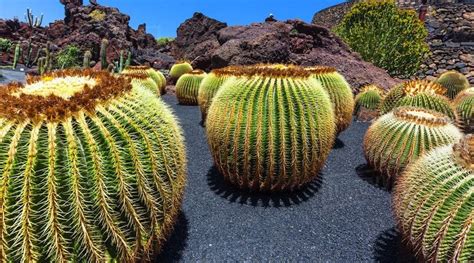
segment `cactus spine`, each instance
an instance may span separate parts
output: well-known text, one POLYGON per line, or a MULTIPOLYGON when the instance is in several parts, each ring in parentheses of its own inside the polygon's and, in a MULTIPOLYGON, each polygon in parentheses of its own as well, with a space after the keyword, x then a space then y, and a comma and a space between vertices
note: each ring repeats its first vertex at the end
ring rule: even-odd
POLYGON ((2 174, 0 188, 0 262, 134 262, 155 252, 169 233, 179 210, 186 174, 184 145, 181 131, 170 111, 160 100, 141 87, 132 87, 127 79, 100 72, 70 70, 50 73, 40 77, 29 77, 26 86, 10 84, 0 89, 0 170, 2 174))
POLYGON ((107 39, 102 39, 100 49, 101 67, 102 70, 108 69, 107 54, 107 47, 109 43, 107 39))
POLYGON ((210 149, 216 166, 222 175, 231 183, 241 188, 262 191, 274 191, 295 189, 313 180, 321 169, 332 147, 335 137, 334 115, 329 97, 316 80, 310 77, 310 73, 301 68, 292 67, 284 69, 273 68, 246 67, 235 73, 236 78, 228 80, 215 96, 209 109, 206 127, 210 149))
POLYGON ((459 128, 463 130, 464 133, 474 133, 474 87, 470 88, 462 91, 458 94, 453 102, 453 106, 455 110, 456 116, 456 121, 459 128))
POLYGON ((454 111, 452 109, 450 99, 443 95, 446 94, 447 90, 439 84, 425 80, 412 80, 414 81, 409 81, 394 87, 387 93, 380 106, 380 114, 385 114, 397 107, 402 106, 410 106, 423 108, 433 110, 445 114, 453 120, 455 119, 454 111))
POLYGON ((129 66, 124 69, 123 73, 126 74, 132 74, 136 73, 140 74, 144 74, 146 75, 154 81, 160 92, 158 92, 162 95, 166 93, 166 79, 162 73, 148 66, 129 66))
POLYGON ((18 61, 19 61, 20 53, 20 45, 21 44, 17 43, 15 48, 14 55, 14 59, 12 67, 12 69, 16 69, 18 61))
POLYGON ((185 105, 198 105, 198 94, 200 85, 202 81, 206 76, 205 72, 201 70, 194 70, 190 72, 182 75, 178 80, 176 84, 176 96, 180 104, 185 105))
POLYGON ((462 74, 456 71, 448 71, 444 73, 436 80, 437 83, 446 88, 447 92, 447 97, 451 98, 449 99, 454 99, 458 93, 465 89, 469 88, 469 82, 467 78, 462 74))
POLYGON ((122 75, 130 79, 133 86, 140 86, 150 91, 154 94, 156 95, 160 94, 160 91, 156 83, 148 74, 137 72, 133 72, 123 71, 121 75, 122 75))
POLYGON ((182 75, 190 72, 194 69, 193 68, 190 63, 186 62, 178 62, 171 67, 169 74, 171 78, 175 80, 179 79, 182 75))
POLYGON ((356 96, 355 99, 355 109, 354 111, 356 114, 363 108, 370 110, 378 110, 379 107, 381 102, 384 95, 384 90, 379 87, 375 85, 371 84, 372 85, 367 85, 362 88, 356 96))
POLYGON ((92 56, 92 53, 88 50, 84 53, 83 64, 83 68, 86 68, 84 69, 90 68, 90 64, 92 56))
POLYGON ((466 135, 461 142, 454 144, 437 148, 420 158, 408 167, 406 171, 400 178, 393 194, 393 206, 398 227, 402 235, 402 239, 407 242, 415 254, 419 256, 421 262, 474 262, 474 229, 473 225, 474 219, 474 135, 466 135))
POLYGON ((405 168, 408 164, 435 147, 450 144, 458 141, 461 137, 461 132, 450 121, 446 116, 434 111, 421 108, 409 107, 399 107, 391 112, 380 117, 369 127, 364 139, 364 151, 368 164, 381 173, 382 177, 389 186, 393 183, 393 179, 397 177, 405 168))

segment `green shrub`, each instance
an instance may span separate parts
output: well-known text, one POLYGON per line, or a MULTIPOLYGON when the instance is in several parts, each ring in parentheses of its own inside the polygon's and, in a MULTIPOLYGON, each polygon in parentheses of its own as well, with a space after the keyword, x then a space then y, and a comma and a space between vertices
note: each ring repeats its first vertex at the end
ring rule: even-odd
POLYGON ((69 45, 58 53, 56 59, 56 67, 62 69, 75 67, 79 67, 82 65, 81 56, 81 50, 77 47, 73 45, 69 45))
POLYGON ((408 77, 415 73, 418 69, 425 56, 429 53, 429 47, 426 41, 428 32, 423 23, 419 20, 415 11, 399 9, 394 2, 389 0, 379 1, 372 0, 360 2, 354 5, 351 10, 337 27, 336 32, 353 50, 361 54, 363 59, 371 62, 380 67, 386 69, 392 76, 408 77))
POLYGON ((156 40, 156 41, 159 47, 163 47, 167 45, 169 43, 175 40, 173 39, 175 38, 169 37, 162 37, 157 39, 156 40))
POLYGON ((0 38, 0 52, 8 52, 10 49, 12 45, 12 42, 8 39, 0 38))

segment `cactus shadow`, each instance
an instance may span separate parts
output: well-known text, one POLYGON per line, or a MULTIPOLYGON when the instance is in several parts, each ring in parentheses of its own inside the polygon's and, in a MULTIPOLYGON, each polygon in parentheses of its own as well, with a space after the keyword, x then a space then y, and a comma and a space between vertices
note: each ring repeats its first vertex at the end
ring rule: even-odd
POLYGON ((226 181, 215 166, 212 166, 207 175, 207 181, 210 188, 215 194, 227 200, 232 203, 238 203, 244 205, 248 205, 256 207, 288 207, 298 205, 309 200, 311 198, 318 192, 322 185, 323 179, 321 172, 318 177, 308 184, 296 190, 289 192, 280 192, 270 193, 254 192, 246 190, 243 190, 226 181))
POLYGON ((173 230, 165 243, 164 242, 160 255, 159 253, 153 262, 177 262, 181 261, 183 252, 187 246, 188 233, 189 229, 189 223, 187 218, 183 211, 181 211, 178 216, 173 230))
POLYGON ((388 182, 385 180, 383 178, 378 171, 376 171, 371 167, 367 164, 361 164, 356 167, 355 170, 357 174, 361 179, 374 186, 380 189, 384 190, 388 192, 391 192, 393 184, 392 182, 388 182))
POLYGON ((339 149, 344 148, 345 144, 343 141, 338 138, 336 138, 333 146, 332 149, 339 149))
POLYGON ((410 253, 410 252, 402 242, 402 238, 397 229, 395 227, 386 230, 377 236, 374 246, 373 253, 374 259, 376 262, 387 263, 413 263, 417 262, 416 257, 410 253))

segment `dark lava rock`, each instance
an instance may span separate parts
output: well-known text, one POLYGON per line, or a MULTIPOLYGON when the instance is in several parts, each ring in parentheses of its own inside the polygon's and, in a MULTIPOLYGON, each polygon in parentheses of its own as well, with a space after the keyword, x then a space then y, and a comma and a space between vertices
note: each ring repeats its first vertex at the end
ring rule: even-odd
POLYGON ((187 20, 178 28, 177 37, 173 44, 172 55, 176 58, 181 58, 191 61, 194 67, 206 70, 232 65, 246 65, 258 63, 289 63, 308 66, 317 65, 323 65, 335 67, 340 71, 355 88, 366 84, 373 83, 388 88, 396 84, 397 80, 393 79, 382 69, 362 60, 359 54, 353 52, 336 36, 328 29, 318 25, 308 24, 299 20, 275 21, 260 23, 254 23, 247 26, 226 26, 226 24, 207 17, 200 13, 195 13, 193 17, 187 20))

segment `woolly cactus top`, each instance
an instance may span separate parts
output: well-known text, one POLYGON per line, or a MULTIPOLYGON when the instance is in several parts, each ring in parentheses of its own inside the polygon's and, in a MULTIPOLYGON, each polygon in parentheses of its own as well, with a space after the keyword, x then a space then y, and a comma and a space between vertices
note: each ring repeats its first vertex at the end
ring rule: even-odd
POLYGON ((22 120, 26 119, 39 120, 45 119, 52 120, 59 120, 72 115, 77 112, 84 109, 92 112, 97 104, 105 103, 112 98, 119 96, 131 90, 132 86, 126 78, 113 76, 106 72, 94 72, 90 70, 67 70, 48 73, 40 77, 28 77, 26 85, 18 83, 10 83, 0 89, 0 117, 11 120, 22 120))
POLYGON ((402 120, 432 127, 445 125, 449 123, 449 118, 443 114, 430 110, 421 108, 411 107, 402 107, 396 108, 393 112, 394 116, 399 119, 402 120))
POLYGON ((192 70, 191 72, 189 72, 185 74, 192 75, 201 75, 206 74, 206 72, 202 70, 198 69, 196 69, 192 70))
POLYGON ((337 71, 337 69, 333 67, 323 66, 314 66, 312 67, 307 67, 304 69, 312 73, 310 74, 314 74, 318 75, 321 74, 336 73, 337 71))
POLYGON ((258 77, 281 78, 301 78, 305 79, 311 77, 311 73, 303 68, 294 66, 287 66, 279 67, 257 65, 255 66, 247 66, 241 67, 233 72, 232 71, 232 75, 239 77, 258 77))
POLYGON ((458 143, 453 146, 453 150, 457 158, 460 162, 462 164, 468 169, 470 169, 474 171, 474 134, 468 134, 458 143))
POLYGON ((133 79, 146 79, 151 77, 147 74, 143 72, 124 72, 120 74, 122 75, 133 79))
POLYGON ((445 95, 447 91, 444 87, 437 83, 426 80, 412 80, 414 81, 409 81, 404 84, 403 86, 403 90, 406 95, 413 96, 423 92, 424 93, 443 95, 445 95))
POLYGON ((383 89, 376 85, 372 84, 370 84, 363 86, 359 91, 359 93, 362 93, 372 91, 376 92, 380 95, 382 96, 385 92, 383 89))

